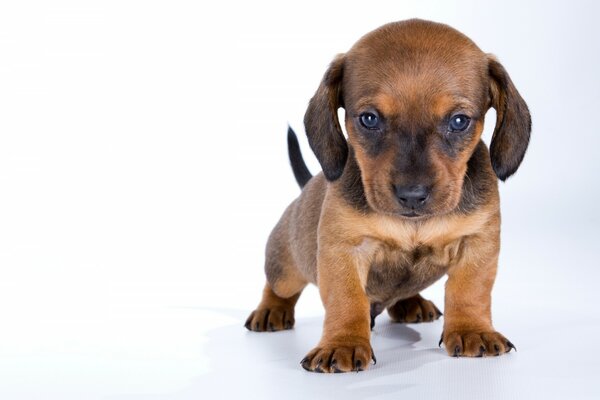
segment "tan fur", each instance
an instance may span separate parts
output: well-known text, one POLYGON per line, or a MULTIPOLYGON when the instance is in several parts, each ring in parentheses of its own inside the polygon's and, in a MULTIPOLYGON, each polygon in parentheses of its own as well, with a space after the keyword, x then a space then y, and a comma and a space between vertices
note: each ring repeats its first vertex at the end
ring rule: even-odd
MULTIPOLYGON (((366 369, 374 357, 370 344, 370 323, 376 314, 386 307, 394 322, 418 322, 436 320, 441 314, 435 305, 419 296, 419 292, 447 274, 443 341, 449 355, 478 356, 508 352, 514 346, 492 327, 490 296, 496 273, 499 249, 500 211, 496 174, 504 178, 515 171, 527 146, 502 130, 508 125, 520 129, 527 129, 527 121, 520 123, 517 118, 529 118, 525 105, 499 63, 481 51, 466 37, 446 26, 422 21, 407 21, 385 26, 365 36, 347 53, 335 59, 310 104, 305 121, 311 144, 326 174, 318 174, 309 181, 298 198, 288 207, 269 238, 266 254, 267 283, 260 306, 249 316, 246 326, 255 331, 285 329, 293 322, 293 308, 303 288, 309 283, 317 284, 326 311, 322 339, 301 363, 306 370, 322 372, 335 372, 366 369), (417 179, 425 180, 432 185, 431 197, 419 215, 405 218, 393 187, 417 179), (469 138, 453 148, 433 132, 446 122, 446 116, 457 112, 470 115, 474 123, 469 138), (491 156, 480 140, 485 112, 491 106, 499 107, 506 121, 496 125, 497 150, 491 156), (376 109, 386 122, 386 147, 369 136, 381 133, 363 132, 356 121, 364 110, 376 109), (336 113, 342 99, 346 111, 347 147, 341 135, 336 113), (422 167, 403 167, 406 157, 421 157, 422 167), (409 153, 406 147, 420 143, 421 151, 409 153)), ((519 140, 528 139, 528 132, 517 133, 519 140)))

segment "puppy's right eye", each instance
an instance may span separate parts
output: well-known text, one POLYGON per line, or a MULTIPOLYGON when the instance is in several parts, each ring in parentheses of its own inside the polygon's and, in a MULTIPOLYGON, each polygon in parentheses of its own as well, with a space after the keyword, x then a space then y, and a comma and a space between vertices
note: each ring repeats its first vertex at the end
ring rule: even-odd
POLYGON ((368 129, 373 130, 378 129, 379 123, 379 119, 377 115, 371 112, 365 112, 360 115, 360 121, 363 126, 364 127, 368 129))

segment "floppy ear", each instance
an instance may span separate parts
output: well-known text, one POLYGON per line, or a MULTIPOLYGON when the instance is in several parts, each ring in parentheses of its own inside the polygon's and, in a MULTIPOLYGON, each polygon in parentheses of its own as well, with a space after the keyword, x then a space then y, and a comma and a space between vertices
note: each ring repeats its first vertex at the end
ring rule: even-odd
POLYGON ((341 86, 343 74, 344 55, 338 55, 332 62, 326 72, 318 89, 310 101, 304 118, 304 122, 310 146, 320 163, 327 180, 334 181, 342 175, 348 154, 348 146, 338 121, 337 110, 343 106, 341 99, 341 86))
POLYGON ((495 108, 497 115, 497 120, 490 147, 490 155, 493 168, 498 178, 503 181, 516 172, 525 154, 529 141, 531 129, 531 118, 527 105, 518 92, 505 69, 493 56, 488 55, 488 64, 490 79, 490 86, 491 106, 495 108))

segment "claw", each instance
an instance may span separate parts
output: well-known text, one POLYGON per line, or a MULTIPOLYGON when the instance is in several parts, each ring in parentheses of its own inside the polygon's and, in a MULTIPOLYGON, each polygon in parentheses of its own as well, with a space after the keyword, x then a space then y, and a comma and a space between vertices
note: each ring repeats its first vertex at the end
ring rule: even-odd
POLYGON ((496 356, 499 355, 500 351, 500 349, 498 345, 496 344, 494 344, 494 351, 497 353, 495 354, 496 356))
POLYGON ((305 370, 310 371, 309 365, 310 361, 308 357, 304 357, 300 362, 301 365, 305 370))
POLYGON ((270 313, 270 309, 266 311, 263 323, 264 330, 267 331, 268 329, 268 322, 270 313))
POLYGON ((371 358, 371 359, 373 363, 373 365, 376 365, 377 364, 377 360, 373 350, 372 346, 370 346, 371 358))
POLYGON ((301 361, 300 360, 300 365, 302 365, 302 368, 306 369, 304 370, 310 371, 309 361, 307 357, 303 357, 305 358, 301 361))
POLYGON ((486 351, 484 346, 482 345, 479 350, 480 350, 479 355, 476 357, 483 357, 483 356, 485 352, 486 351))
POLYGON ((316 365, 315 367, 315 371, 318 372, 323 372, 321 368, 322 362, 323 362, 322 358, 318 360, 316 365))
POLYGON ((362 371, 362 361, 360 360, 356 360, 355 363, 355 371, 357 372, 362 371))
POLYGON ((440 346, 440 349, 443 342, 443 337, 444 333, 442 332, 438 345, 439 348, 440 346))
POLYGON ((506 344, 508 349, 507 352, 510 352, 512 348, 513 349, 514 349, 516 353, 517 349, 515 345, 514 347, 514 344, 508 340, 507 340, 506 344))
POLYGON ((332 359, 330 363, 330 367, 333 372, 336 373, 341 373, 344 372, 340 370, 337 366, 337 361, 336 359, 332 359))
POLYGON ((406 315, 405 313, 401 313, 398 317, 399 318, 399 322, 405 322, 406 320, 406 315))
POLYGON ((246 329, 252 331, 252 327, 251 325, 253 317, 254 317, 255 311, 254 311, 252 312, 251 312, 246 321, 244 325, 246 329))
POLYGON ((455 357, 459 357, 461 350, 459 345, 455 345, 457 346, 455 347, 453 356, 455 357))

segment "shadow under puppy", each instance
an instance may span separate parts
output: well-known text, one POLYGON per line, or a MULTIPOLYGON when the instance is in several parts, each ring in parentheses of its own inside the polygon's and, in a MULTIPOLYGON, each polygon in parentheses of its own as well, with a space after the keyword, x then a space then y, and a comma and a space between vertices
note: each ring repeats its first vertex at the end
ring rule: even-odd
POLYGON ((266 284, 261 302, 245 323, 251 331, 276 331, 294 326, 294 306, 307 283, 317 284, 326 311, 322 339, 300 363, 305 369, 318 372, 341 372, 366 369, 375 358, 369 339, 375 316, 385 309, 396 322, 423 322, 438 319, 442 312, 418 294, 447 273, 442 341, 451 356, 501 355, 515 347, 491 326, 491 292, 496 273, 500 243, 500 214, 497 178, 504 180, 517 170, 527 148, 531 126, 529 110, 502 65, 493 56, 483 53, 470 39, 446 25, 419 20, 409 20, 385 25, 361 38, 347 53, 335 57, 308 107, 304 120, 309 142, 324 171, 312 178, 302 159, 294 132, 289 133, 290 156, 297 180, 303 188, 301 195, 290 204, 269 237, 266 252, 266 284), (489 152, 481 137, 486 111, 491 107, 496 108, 497 118, 489 152), (339 124, 337 109, 345 108, 346 141, 339 124))

